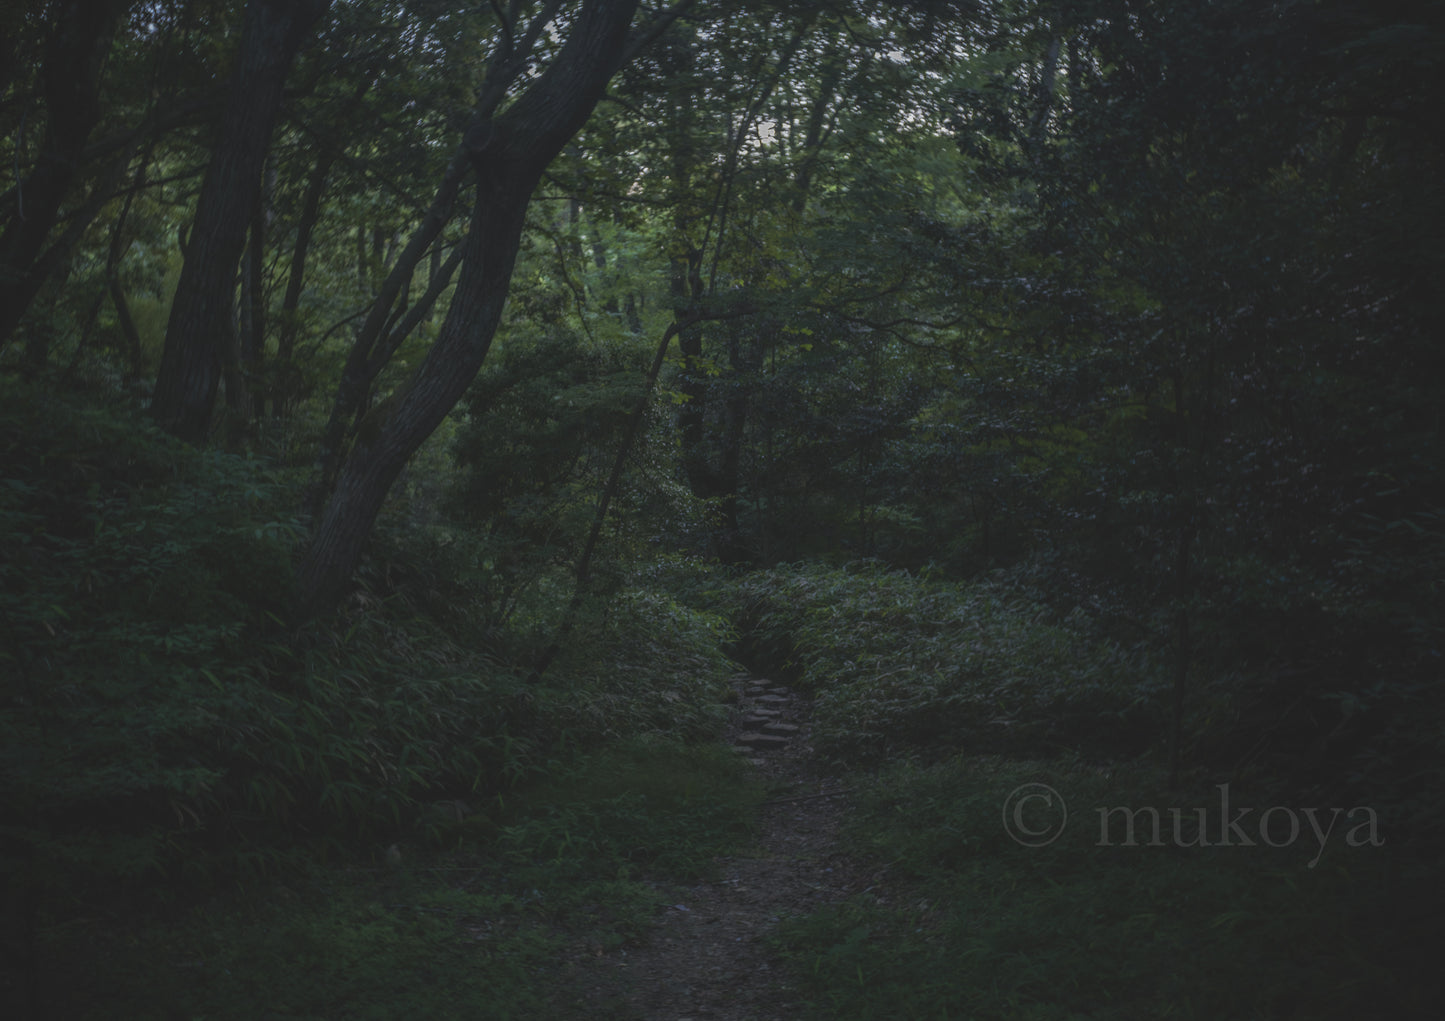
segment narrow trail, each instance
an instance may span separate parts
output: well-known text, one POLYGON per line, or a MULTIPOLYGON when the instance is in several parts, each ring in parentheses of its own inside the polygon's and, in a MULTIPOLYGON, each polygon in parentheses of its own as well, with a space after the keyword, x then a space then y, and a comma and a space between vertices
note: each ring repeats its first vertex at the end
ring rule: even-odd
POLYGON ((596 963, 593 993, 619 1006, 605 1016, 634 1021, 779 1021, 798 1018, 801 1007, 766 939, 781 918, 807 913, 870 885, 868 879, 838 848, 838 835, 846 810, 847 794, 842 782, 816 767, 810 739, 810 704, 802 695, 784 686, 745 677, 737 679, 738 702, 729 729, 729 739, 760 773, 772 794, 761 809, 756 847, 719 861, 721 877, 711 882, 669 890, 671 901, 644 944, 613 950, 596 963))

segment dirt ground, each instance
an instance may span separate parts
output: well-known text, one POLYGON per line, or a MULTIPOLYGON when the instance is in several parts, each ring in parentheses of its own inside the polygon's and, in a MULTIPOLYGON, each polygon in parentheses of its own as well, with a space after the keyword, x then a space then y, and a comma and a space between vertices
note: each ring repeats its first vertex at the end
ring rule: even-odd
POLYGON ((719 860, 721 878, 692 887, 668 887, 669 902, 645 944, 614 949, 589 963, 584 985, 592 999, 593 1016, 638 1021, 778 1021, 798 1018, 801 1007, 766 939, 781 918, 807 913, 869 887, 873 879, 838 849, 838 834, 848 806, 848 790, 815 764, 810 738, 810 707, 806 698, 786 687, 750 678, 737 679, 739 699, 728 737, 759 771, 772 795, 762 808, 756 845, 746 853, 719 860))

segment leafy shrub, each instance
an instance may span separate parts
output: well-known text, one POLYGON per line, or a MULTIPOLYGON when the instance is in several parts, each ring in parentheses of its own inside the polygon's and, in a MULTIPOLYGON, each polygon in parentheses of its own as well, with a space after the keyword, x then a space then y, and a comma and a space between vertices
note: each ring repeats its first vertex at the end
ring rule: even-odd
POLYGON ((555 675, 550 683, 559 700, 550 707, 559 720, 583 733, 614 738, 630 734, 653 732, 691 741, 720 734, 725 717, 724 699, 727 679, 737 671, 721 650, 730 632, 721 616, 686 607, 667 594, 634 588, 588 606, 554 669, 555 675))
POLYGON ((1010 592, 999 580, 985 580, 963 585, 932 581, 866 564, 852 569, 796 568, 754 574, 736 584, 737 613, 756 648, 789 657, 782 665, 817 695, 815 733, 821 749, 842 759, 874 758, 914 749, 1036 750, 1066 746, 1107 747, 1116 752, 1144 749, 1157 708, 1157 684, 1147 664, 1091 629, 1083 616, 1054 621, 1048 609, 1010 592))
POLYGON ((27 858, 63 869, 131 872, 156 863, 170 834, 196 826, 214 798, 225 765, 203 749, 221 737, 220 721, 232 713, 256 626, 284 608, 295 521, 277 512, 279 481, 261 465, 224 454, 199 454, 159 435, 148 423, 21 390, 6 394, 0 516, 4 552, 0 559, 0 608, 8 626, 0 657, 6 684, 0 709, 0 783, 4 786, 6 872, 27 858))

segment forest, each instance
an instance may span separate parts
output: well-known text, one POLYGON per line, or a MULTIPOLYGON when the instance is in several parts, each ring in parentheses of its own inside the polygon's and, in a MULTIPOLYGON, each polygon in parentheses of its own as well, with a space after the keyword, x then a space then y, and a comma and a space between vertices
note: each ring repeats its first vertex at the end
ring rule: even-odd
POLYGON ((28 1019, 1031 1019, 1433 1019, 1445 1012, 1445 659, 1445 3, 1435 0, 221 0, 15 0, 0 23, 0 1014, 28 1019))

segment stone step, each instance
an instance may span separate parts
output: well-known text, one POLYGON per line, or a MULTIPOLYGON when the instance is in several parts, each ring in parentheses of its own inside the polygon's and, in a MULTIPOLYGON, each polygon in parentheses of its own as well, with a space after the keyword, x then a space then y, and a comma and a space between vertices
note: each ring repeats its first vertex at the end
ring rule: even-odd
POLYGON ((795 724, 776 722, 768 722, 763 725, 761 729, 763 733, 790 736, 799 732, 800 726, 795 724))
POLYGON ((772 694, 765 694, 757 697, 756 701, 763 703, 772 704, 788 703, 793 700, 786 695, 772 694))
POLYGON ((779 748, 787 744, 788 738, 777 734, 768 734, 757 732, 746 732, 735 738, 735 744, 746 746, 756 749, 779 748))

